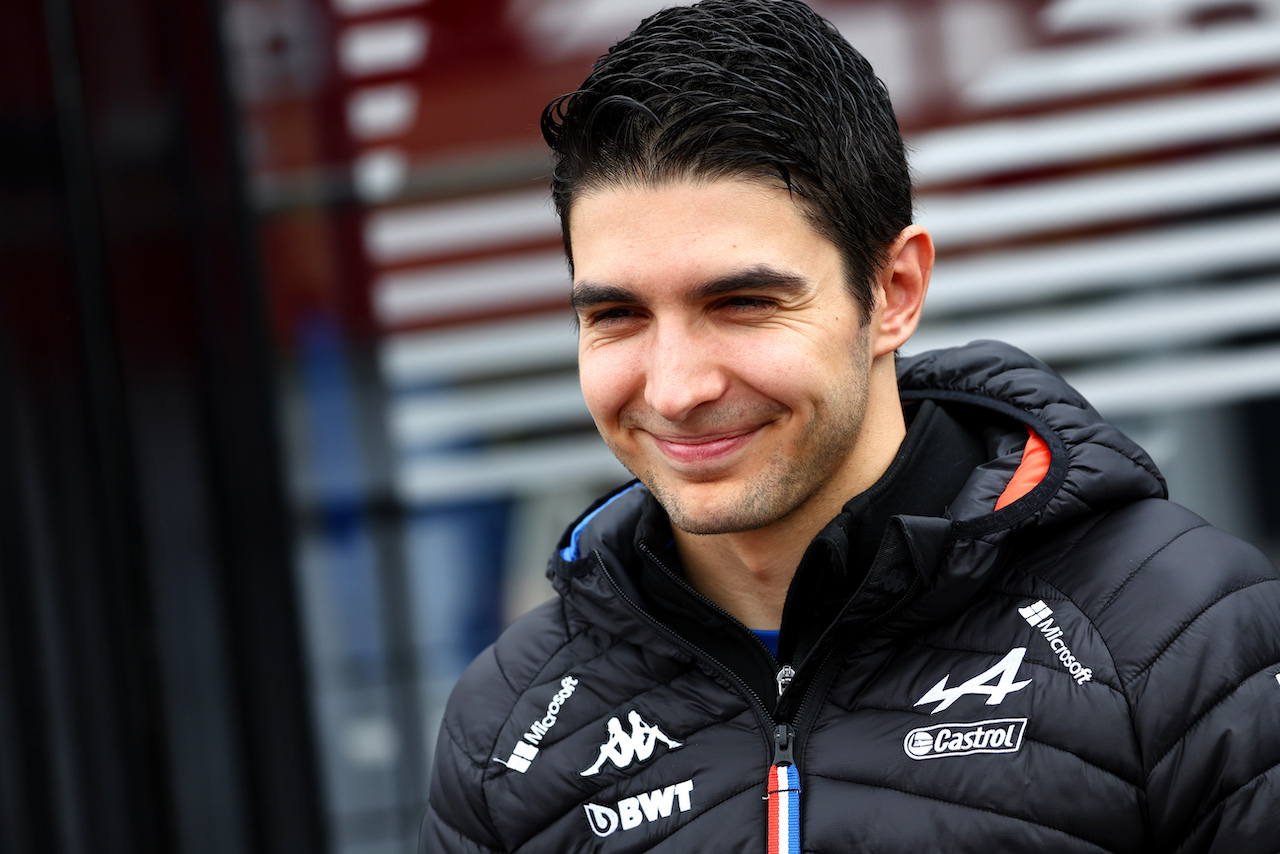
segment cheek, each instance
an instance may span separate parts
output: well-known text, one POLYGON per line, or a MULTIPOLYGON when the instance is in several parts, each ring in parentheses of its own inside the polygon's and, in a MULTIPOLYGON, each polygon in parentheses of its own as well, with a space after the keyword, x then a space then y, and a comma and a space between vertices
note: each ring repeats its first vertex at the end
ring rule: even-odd
POLYGON ((582 394, 593 419, 601 425, 616 420, 618 412, 631 396, 632 388, 636 381, 636 373, 627 360, 615 354, 594 351, 579 353, 579 375, 582 394))
POLYGON ((856 359, 849 347, 848 337, 833 332, 824 337, 758 342, 737 359, 740 377, 761 394, 787 404, 793 408, 810 408, 814 399, 826 397, 832 388, 847 384, 856 359))

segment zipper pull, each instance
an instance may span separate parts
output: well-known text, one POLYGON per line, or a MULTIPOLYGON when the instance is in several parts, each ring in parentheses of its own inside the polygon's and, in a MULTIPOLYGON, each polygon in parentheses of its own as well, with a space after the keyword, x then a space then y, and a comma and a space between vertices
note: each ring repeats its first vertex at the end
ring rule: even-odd
POLYGON ((775 746, 773 763, 774 767, 785 766, 795 766, 793 751, 794 732, 788 723, 776 724, 774 738, 775 746))
POLYGON ((778 689, 778 696, 780 697, 791 682, 795 675, 795 671, 790 664, 784 664, 778 671, 776 678, 778 689))
POLYGON ((795 764, 794 749, 794 731, 789 724, 783 723, 776 726, 774 736, 774 757, 767 783, 768 823, 768 842, 767 851, 771 854, 800 854, 799 801, 800 790, 798 770, 795 764))

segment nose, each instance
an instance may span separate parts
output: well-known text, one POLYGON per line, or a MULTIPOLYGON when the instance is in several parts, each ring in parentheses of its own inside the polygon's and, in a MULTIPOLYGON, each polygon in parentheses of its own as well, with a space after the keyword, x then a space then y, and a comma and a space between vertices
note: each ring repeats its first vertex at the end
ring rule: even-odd
POLYGON ((657 329, 648 352, 645 380, 645 401, 656 413, 669 422, 681 422, 688 418, 700 405, 720 399, 728 389, 727 373, 720 353, 707 332, 696 327, 669 326, 657 329))

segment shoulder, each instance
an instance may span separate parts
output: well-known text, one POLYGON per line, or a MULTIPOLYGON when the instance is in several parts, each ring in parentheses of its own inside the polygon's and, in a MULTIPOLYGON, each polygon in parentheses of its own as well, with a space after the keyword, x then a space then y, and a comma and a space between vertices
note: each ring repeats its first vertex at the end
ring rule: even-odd
POLYGON ((1073 603, 1099 633, 1114 661, 1117 680, 1137 691, 1152 677, 1193 666, 1205 657, 1219 654, 1237 662, 1280 642, 1280 573, 1257 548, 1211 525, 1179 504, 1152 498, 1093 516, 1034 549, 1027 569, 1073 603))
POLYGON ((1260 551, 1174 503, 1149 499, 1095 516, 1034 549, 1029 574, 1057 597, 1057 610, 1075 606, 1112 662, 1114 683, 1127 702, 1132 730, 1139 748, 1152 828, 1161 849, 1205 850, 1215 840, 1230 839, 1233 827, 1275 827, 1262 803, 1280 788, 1280 574, 1260 551))
POLYGON ((559 672, 551 664, 567 647, 573 636, 559 598, 545 602, 517 620, 469 665, 452 690, 441 721, 434 758, 428 818, 423 831, 470 841, 485 850, 500 848, 498 832, 493 825, 481 790, 494 767, 495 745, 523 696, 559 672))
POLYGON ((558 681, 571 664, 569 660, 574 657, 573 642, 582 629, 568 620, 562 600, 557 597, 538 606, 512 623, 493 644, 478 656, 465 671, 451 692, 442 724, 441 742, 450 739, 476 761, 486 762, 494 740, 521 696, 543 684, 558 681))
POLYGON ((1155 763, 1184 738, 1195 721, 1249 716, 1258 703, 1270 703, 1269 709, 1280 711, 1280 573, 1259 550, 1174 503, 1153 498, 1096 515, 1035 547, 1025 568, 1049 606, 1064 614, 1074 611, 1088 628, 1093 649, 1108 658, 1113 686, 1126 697, 1136 733, 1155 763))
POLYGON ((1238 620, 1249 613, 1264 621, 1280 618, 1280 574, 1257 548, 1215 527, 1185 508, 1163 499, 1149 499, 1097 514, 1037 545, 1028 563, 1031 572, 1077 606, 1103 637, 1112 653, 1120 680, 1127 684, 1158 665, 1165 655, 1174 660, 1194 647, 1213 642, 1209 634, 1218 632, 1247 641, 1238 620))
POLYGON ((429 799, 431 806, 423 829, 424 839, 455 840, 467 851, 503 850, 504 830, 493 822, 486 788, 494 777, 523 761, 519 751, 513 752, 514 737, 570 698, 577 686, 577 680, 569 674, 586 661, 591 661, 617 641, 609 635, 585 624, 557 596, 520 617, 471 663, 455 685, 446 704, 437 739, 429 799))
MULTIPOLYGON (((1280 660, 1280 574, 1257 548, 1209 524, 1191 512, 1165 501, 1148 501, 1111 514, 1094 528, 1096 544, 1081 551, 1100 573, 1086 596, 1077 593, 1084 611, 1110 648, 1118 678, 1133 702, 1159 706, 1190 701, 1192 715, 1204 713, 1251 679, 1258 684, 1273 678, 1264 671, 1280 660)), ((1156 736, 1159 742, 1176 737, 1171 731, 1156 736)))

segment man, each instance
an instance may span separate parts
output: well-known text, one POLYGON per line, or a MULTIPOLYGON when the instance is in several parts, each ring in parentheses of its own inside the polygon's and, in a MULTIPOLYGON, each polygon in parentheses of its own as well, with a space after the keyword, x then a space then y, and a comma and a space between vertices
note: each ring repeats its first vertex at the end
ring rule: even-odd
POLYGON ((519 620, 463 676, 443 720, 421 852, 727 851, 1275 851, 1280 834, 1280 577, 1259 553, 1170 502, 1155 464, 1042 363, 995 342, 898 359, 919 318, 934 256, 928 233, 912 223, 909 179, 889 99, 864 59, 810 9, 792 0, 709 0, 655 14, 599 61, 579 91, 549 106, 542 128, 557 157, 552 188, 573 273, 582 391, 602 437, 639 480, 604 498, 567 532, 548 570, 560 597, 519 620))

